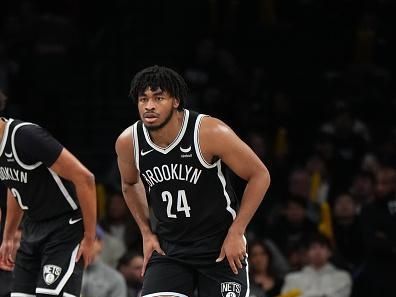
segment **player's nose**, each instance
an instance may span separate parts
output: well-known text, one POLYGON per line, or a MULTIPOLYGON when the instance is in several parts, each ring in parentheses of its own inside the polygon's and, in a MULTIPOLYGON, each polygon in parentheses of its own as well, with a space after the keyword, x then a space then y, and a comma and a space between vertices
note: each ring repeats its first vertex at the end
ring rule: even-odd
POLYGON ((146 110, 154 110, 155 108, 155 104, 153 99, 149 99, 146 104, 145 107, 146 110))

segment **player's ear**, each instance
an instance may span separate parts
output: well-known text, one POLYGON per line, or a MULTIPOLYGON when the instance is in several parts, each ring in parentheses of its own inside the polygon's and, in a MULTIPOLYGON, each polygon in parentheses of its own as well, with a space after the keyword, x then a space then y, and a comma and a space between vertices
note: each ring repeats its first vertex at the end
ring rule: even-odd
POLYGON ((178 108, 180 104, 180 100, 177 98, 173 98, 173 106, 176 110, 178 108))

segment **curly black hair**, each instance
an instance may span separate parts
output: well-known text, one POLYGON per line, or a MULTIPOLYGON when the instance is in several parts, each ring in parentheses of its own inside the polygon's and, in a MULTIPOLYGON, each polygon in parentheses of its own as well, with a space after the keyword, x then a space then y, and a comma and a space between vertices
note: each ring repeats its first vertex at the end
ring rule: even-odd
POLYGON ((139 95, 142 95, 146 90, 149 86, 153 90, 160 89, 169 93, 173 97, 179 100, 179 105, 178 110, 183 110, 185 102, 188 92, 188 88, 186 83, 182 76, 175 71, 169 68, 161 66, 155 65, 144 69, 137 73, 132 80, 131 85, 129 96, 136 102, 139 95))

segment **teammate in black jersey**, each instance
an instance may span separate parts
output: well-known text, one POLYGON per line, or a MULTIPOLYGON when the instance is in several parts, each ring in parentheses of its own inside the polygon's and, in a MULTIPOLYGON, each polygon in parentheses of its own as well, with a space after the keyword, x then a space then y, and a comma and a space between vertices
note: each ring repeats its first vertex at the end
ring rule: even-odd
MULTIPOLYGON (((13 265, 8 265, 4 262, 0 260, 0 297, 10 297, 11 287, 13 277, 12 275, 13 265)), ((2 241, 4 229, 6 212, 7 188, 0 182, 0 246, 2 241)), ((6 106, 7 97, 0 91, 0 114, 2 114, 6 106)))
POLYGON ((214 296, 233 297, 248 296, 249 290, 244 232, 269 187, 270 179, 267 168, 246 144, 225 124, 220 120, 184 109, 184 104, 187 93, 187 87, 182 77, 174 71, 166 67, 152 66, 136 74, 132 82, 130 96, 136 100, 141 120, 125 130, 117 139, 116 149, 124 196, 132 214, 137 222, 143 235, 144 265, 143 269, 144 279, 142 296, 192 296, 196 289, 201 296, 214 296), (230 185, 225 170, 228 167, 248 182, 242 198, 240 208, 230 185), (149 213, 149 205, 152 210, 154 224, 151 228, 149 213))
POLYGON ((94 177, 77 159, 44 129, 35 124, 12 119, 0 118, 0 179, 7 188, 7 213, 2 244, 0 248, 0 260, 11 267, 13 260, 11 254, 14 242, 14 236, 24 213, 22 241, 15 260, 14 277, 11 296, 16 297, 43 296, 62 296, 71 297, 80 295, 83 265, 87 266, 92 261, 93 246, 95 237, 96 219, 96 201, 94 177))

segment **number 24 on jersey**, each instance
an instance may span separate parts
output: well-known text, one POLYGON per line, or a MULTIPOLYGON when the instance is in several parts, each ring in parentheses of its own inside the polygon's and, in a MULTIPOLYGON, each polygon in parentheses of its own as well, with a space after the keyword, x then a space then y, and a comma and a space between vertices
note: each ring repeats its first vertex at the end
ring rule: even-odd
MULTIPOLYGON (((176 206, 177 212, 184 212, 186 217, 191 217, 190 212, 191 208, 188 204, 187 198, 186 195, 185 190, 179 190, 177 196, 177 204, 176 206)), ((172 212, 173 197, 171 193, 169 191, 165 191, 161 194, 163 202, 167 202, 167 216, 170 218, 177 218, 177 215, 173 213, 172 212)))

